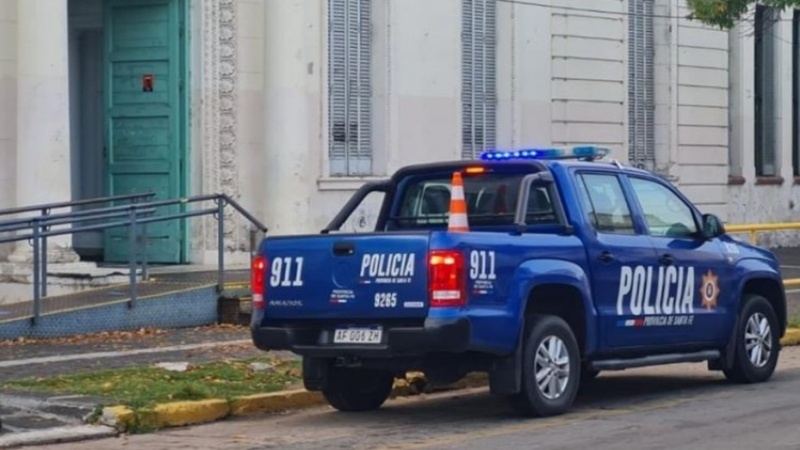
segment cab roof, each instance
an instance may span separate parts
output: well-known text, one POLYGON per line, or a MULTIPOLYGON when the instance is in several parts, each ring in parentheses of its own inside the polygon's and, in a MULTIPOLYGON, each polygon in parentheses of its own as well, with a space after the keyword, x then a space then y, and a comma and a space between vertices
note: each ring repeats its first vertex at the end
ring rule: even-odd
POLYGON ((603 147, 591 146, 581 146, 568 149, 563 148, 527 149, 512 151, 493 151, 483 152, 477 159, 465 160, 455 160, 406 166, 399 170, 392 178, 397 179, 412 173, 429 172, 464 171, 471 167, 491 167, 495 169, 505 167, 509 169, 534 172, 547 171, 550 167, 559 166, 569 169, 578 167, 583 168, 597 168, 599 164, 608 170, 662 177, 658 173, 623 165, 612 159, 602 159, 611 154, 609 150, 603 147))

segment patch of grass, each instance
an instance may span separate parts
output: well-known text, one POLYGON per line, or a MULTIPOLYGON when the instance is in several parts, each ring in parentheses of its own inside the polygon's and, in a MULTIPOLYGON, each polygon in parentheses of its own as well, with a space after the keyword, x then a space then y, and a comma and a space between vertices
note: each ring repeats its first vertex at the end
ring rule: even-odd
POLYGON ((800 315, 797 315, 789 317, 788 324, 789 322, 789 327, 796 328, 800 328, 800 315))
POLYGON ((184 372, 174 372, 155 367, 144 367, 103 371, 54 377, 29 379, 5 382, 0 387, 7 389, 34 391, 58 394, 78 394, 104 397, 134 409, 149 408, 158 403, 187 400, 199 400, 211 398, 231 399, 238 396, 279 391, 299 384, 302 378, 300 361, 275 361, 263 358, 215 362, 191 366, 184 372), (273 365, 273 371, 256 373, 249 368, 251 362, 267 362, 273 365))

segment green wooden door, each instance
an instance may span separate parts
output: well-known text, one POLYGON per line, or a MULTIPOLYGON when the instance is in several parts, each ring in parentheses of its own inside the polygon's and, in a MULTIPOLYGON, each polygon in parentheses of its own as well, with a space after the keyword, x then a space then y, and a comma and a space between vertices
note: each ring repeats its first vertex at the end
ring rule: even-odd
MULTIPOLYGON (((183 0, 104 0, 106 76, 106 149, 109 195, 119 195, 138 192, 155 191, 157 200, 175 199, 182 194, 185 143, 184 81, 183 0)), ((149 223, 146 229, 148 237, 147 261, 157 263, 183 263, 185 241, 183 224, 179 221, 149 223)), ((105 234, 105 261, 110 262, 128 262, 129 249, 128 228, 109 229, 105 234)), ((162 215, 180 212, 180 206, 161 207, 156 213, 162 215)))

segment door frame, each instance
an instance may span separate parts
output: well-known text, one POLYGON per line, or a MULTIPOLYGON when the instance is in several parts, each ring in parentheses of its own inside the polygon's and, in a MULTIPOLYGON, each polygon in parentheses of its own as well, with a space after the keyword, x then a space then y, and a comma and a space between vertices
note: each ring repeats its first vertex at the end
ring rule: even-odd
MULTIPOLYGON (((166 0, 170 2, 175 2, 178 9, 178 30, 179 35, 177 49, 179 83, 178 104, 178 122, 180 141, 178 146, 179 158, 178 177, 179 197, 186 197, 190 191, 191 171, 190 159, 191 155, 191 91, 190 87, 191 73, 191 43, 192 39, 190 31, 191 9, 189 0, 166 0)), ((179 228, 181 235, 178 264, 185 264, 189 262, 189 218, 179 219, 179 228)), ((104 145, 106 149, 104 155, 106 195, 111 195, 110 191, 112 184, 110 180, 111 174, 108 168, 108 132, 112 115, 105 113, 103 119, 104 145)), ((108 108, 108 97, 111 87, 109 76, 111 72, 111 64, 108 59, 108 51, 104 47, 102 64, 104 68, 103 74, 104 94, 103 102, 104 108, 108 108)), ((103 7, 103 34, 110 32, 107 10, 103 7)), ((152 0, 128 0, 130 4, 143 4, 152 3, 152 0)), ((186 206, 182 203, 178 205, 180 212, 186 212, 186 206)))
MULTIPOLYGON (((179 59, 181 77, 180 112, 180 128, 182 135, 182 146, 180 154, 179 184, 181 197, 187 197, 190 191, 191 167, 190 161, 191 151, 191 91, 190 87, 191 75, 191 38, 190 31, 191 9, 189 0, 177 0, 179 10, 179 59)), ((181 264, 189 263, 189 219, 180 219, 180 229, 182 234, 181 257, 181 264)), ((186 211, 185 205, 181 204, 180 209, 182 213, 186 211)))

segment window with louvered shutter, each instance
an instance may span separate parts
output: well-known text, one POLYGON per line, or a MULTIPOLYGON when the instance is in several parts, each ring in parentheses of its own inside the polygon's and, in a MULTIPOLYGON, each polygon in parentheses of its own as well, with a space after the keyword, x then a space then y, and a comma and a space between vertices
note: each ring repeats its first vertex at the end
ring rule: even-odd
POLYGON ((628 30, 628 111, 629 125, 628 129, 629 139, 629 161, 633 165, 650 170, 655 170, 655 129, 654 116, 655 110, 654 87, 654 62, 655 52, 654 39, 653 0, 638 0, 628 2, 629 13, 628 30))
POLYGON ((775 49, 776 39, 776 22, 779 18, 779 11, 773 8, 757 5, 754 24, 755 52, 754 77, 755 140, 754 144, 755 154, 756 176, 775 176, 777 173, 775 148, 776 144, 776 130, 775 126, 776 110, 775 85, 776 81, 775 49))
POLYGON ((800 9, 793 10, 792 25, 792 119, 792 142, 793 148, 792 152, 793 170, 794 177, 800 176, 800 9))
POLYGON ((331 176, 355 176, 370 175, 372 171, 372 140, 371 117, 372 113, 371 46, 371 0, 328 0, 328 145, 330 172, 331 176))
POLYGON ((462 157, 468 159, 477 157, 483 150, 494 147, 496 142, 496 41, 497 37, 496 26, 496 0, 462 0, 462 157))

